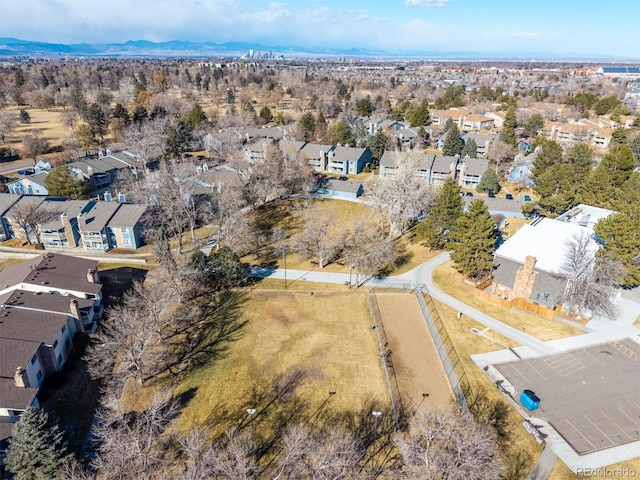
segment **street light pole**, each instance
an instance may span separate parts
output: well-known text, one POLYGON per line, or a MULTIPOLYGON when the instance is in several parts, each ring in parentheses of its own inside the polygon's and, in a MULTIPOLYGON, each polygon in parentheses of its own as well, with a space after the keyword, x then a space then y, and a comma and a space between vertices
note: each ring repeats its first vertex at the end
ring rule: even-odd
POLYGON ((371 472, 372 478, 375 478, 375 472, 374 468, 376 448, 377 432, 378 421, 380 416, 383 414, 379 411, 373 411, 372 414, 374 417, 374 427, 373 446, 373 450, 371 458, 371 472))
POLYGON ((256 443, 255 445, 255 435, 254 416, 256 412, 256 408, 250 408, 246 410, 248 414, 251 418, 252 440, 252 445, 254 466, 257 466, 256 443))
POLYGON ((287 247, 285 243, 283 247, 284 259, 284 286, 286 289, 287 285, 287 247))

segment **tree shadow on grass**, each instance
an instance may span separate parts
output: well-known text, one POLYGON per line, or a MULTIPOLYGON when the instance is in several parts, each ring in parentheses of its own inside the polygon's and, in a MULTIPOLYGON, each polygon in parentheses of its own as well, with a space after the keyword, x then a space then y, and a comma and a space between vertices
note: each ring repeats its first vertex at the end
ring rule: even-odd
POLYGON ((244 291, 224 291, 208 295, 199 296, 188 302, 176 313, 175 318, 180 327, 168 337, 163 340, 174 348, 167 348, 164 360, 164 370, 175 376, 174 384, 183 375, 223 357, 227 354, 231 343, 238 341, 244 334, 244 329, 248 321, 242 317, 248 297, 244 291))

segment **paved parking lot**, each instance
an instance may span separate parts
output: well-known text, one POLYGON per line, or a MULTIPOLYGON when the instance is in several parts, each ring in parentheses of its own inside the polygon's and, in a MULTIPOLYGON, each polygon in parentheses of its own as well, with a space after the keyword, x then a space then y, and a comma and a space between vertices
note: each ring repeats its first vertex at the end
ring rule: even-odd
POLYGON ((517 399, 524 389, 533 390, 540 399, 540 409, 531 412, 531 416, 545 418, 578 454, 584 454, 640 440, 640 346, 630 339, 622 341, 598 345, 561 354, 494 365, 497 369, 517 390, 517 399))

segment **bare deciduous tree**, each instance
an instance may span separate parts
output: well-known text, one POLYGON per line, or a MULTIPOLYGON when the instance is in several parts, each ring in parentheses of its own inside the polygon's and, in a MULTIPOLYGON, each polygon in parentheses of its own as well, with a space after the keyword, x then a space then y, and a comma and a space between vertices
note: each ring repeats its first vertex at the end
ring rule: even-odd
POLYGON ((355 273, 355 285, 359 285, 360 276, 362 275, 364 281, 365 278, 379 274, 383 267, 390 265, 395 261, 394 245, 392 240, 385 236, 381 236, 374 225, 364 219, 359 219, 355 223, 349 239, 345 246, 345 254, 350 267, 354 269, 355 273))
POLYGON ((424 179, 416 175, 420 169, 421 157, 419 153, 413 151, 409 152, 397 152, 396 161, 398 167, 393 178, 379 180, 377 186, 373 186, 372 197, 372 202, 379 212, 388 229, 389 238, 395 238, 403 234, 413 218, 428 208, 434 197, 433 190, 424 179))
POLYGON ((494 165, 495 163, 495 169, 498 176, 500 178, 504 177, 508 171, 509 166, 514 157, 514 148, 504 141, 499 138, 495 138, 489 146, 487 156, 494 165))
POLYGON ((319 267, 321 269, 333 260, 340 251, 340 247, 343 243, 340 238, 328 234, 329 229, 335 222, 335 216, 333 212, 324 210, 315 205, 310 207, 302 213, 304 229, 298 238, 297 251, 302 259, 315 258, 319 267))
POLYGON ((562 302, 565 309, 574 314, 581 315, 588 311, 594 314, 600 314, 613 319, 617 312, 616 306, 611 300, 611 296, 624 275, 624 268, 621 263, 609 255, 597 255, 598 247, 587 234, 575 235, 575 236, 565 244, 565 252, 563 261, 560 267, 560 276, 566 280, 567 284, 562 297, 562 302))
POLYGON ((447 411, 433 411, 422 409, 417 411, 410 424, 409 432, 404 438, 399 440, 399 446, 404 460, 405 478, 419 478, 429 480, 498 480, 501 476, 501 466, 497 459, 497 447, 494 434, 488 426, 477 423, 471 419, 466 419, 456 413, 447 411))
POLYGON ((312 430, 302 425, 292 425, 288 429, 283 438, 284 447, 278 458, 278 470, 271 476, 275 480, 281 478, 312 479, 323 480, 346 478, 354 479, 359 478, 366 478, 360 467, 365 454, 358 449, 358 442, 351 432, 338 427, 324 430, 312 430))
POLYGON ((10 134, 13 130, 17 122, 16 116, 12 112, 2 109, 0 112, 0 143, 5 143, 6 136, 10 134))
POLYGON ((52 219, 56 215, 48 209, 44 202, 38 201, 34 198, 24 198, 22 202, 15 206, 11 210, 11 216, 10 220, 19 227, 23 238, 31 245, 34 241, 40 244, 40 225, 52 219))
POLYGON ((42 154, 46 152, 49 147, 48 141, 44 138, 40 136, 41 131, 37 130, 33 130, 27 134, 23 140, 23 153, 24 155, 33 159, 35 164, 37 160, 37 156, 42 154))
POLYGON ((122 132, 122 141, 130 151, 136 155, 135 159, 138 175, 148 173, 148 165, 153 159, 158 158, 162 155, 162 149, 165 139, 165 133, 168 122, 166 118, 161 117, 153 120, 146 121, 141 124, 132 124, 122 132))
POLYGON ((168 285, 149 287, 136 283, 130 292, 126 293, 122 303, 108 310, 100 329, 94 337, 94 346, 87 355, 89 370, 95 377, 113 378, 118 382, 123 382, 130 378, 135 378, 140 384, 163 369, 158 361, 161 354, 161 336, 171 318, 167 318, 164 311, 171 302, 176 301, 176 294, 168 285))
POLYGON ((170 422, 174 419, 178 412, 177 403, 167 395, 156 395, 148 409, 142 412, 123 412, 116 409, 104 408, 98 415, 98 422, 92 431, 97 444, 97 453, 92 462, 93 467, 100 472, 100 477, 106 480, 143 479, 152 479, 165 477, 165 468, 172 463, 168 443, 169 439, 165 432, 170 422))

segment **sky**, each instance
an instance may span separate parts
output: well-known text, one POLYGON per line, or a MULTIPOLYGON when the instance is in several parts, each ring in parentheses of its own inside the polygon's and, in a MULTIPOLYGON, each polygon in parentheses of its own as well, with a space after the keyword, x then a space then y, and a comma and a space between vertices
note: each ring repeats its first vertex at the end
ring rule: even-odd
POLYGON ((281 45, 320 48, 363 48, 398 53, 414 51, 427 52, 476 52, 480 54, 505 54, 519 56, 640 58, 640 0, 309 0, 264 1, 260 0, 0 0, 0 37, 56 43, 120 43, 129 40, 169 41, 178 40, 221 42, 246 42, 274 46, 281 45))

